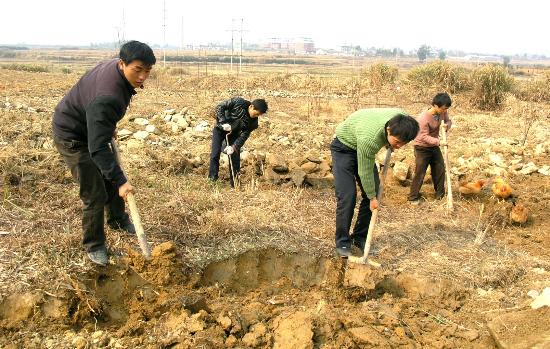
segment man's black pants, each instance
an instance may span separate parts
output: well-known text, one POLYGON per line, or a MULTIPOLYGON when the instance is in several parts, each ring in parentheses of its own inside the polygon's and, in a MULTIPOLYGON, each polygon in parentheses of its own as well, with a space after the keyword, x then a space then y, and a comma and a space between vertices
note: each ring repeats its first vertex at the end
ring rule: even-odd
POLYGON ((83 238, 83 244, 88 251, 94 251, 101 247, 105 244, 104 220, 104 209, 107 213, 107 222, 112 225, 129 218, 125 212, 125 204, 122 198, 118 194, 118 188, 103 177, 99 169, 92 160, 86 143, 75 141, 69 141, 54 137, 54 142, 57 149, 70 169, 73 177, 78 183, 80 188, 80 197, 83 203, 83 214, 82 218, 83 238))
MULTIPOLYGON (((335 192, 337 200, 336 215, 336 232, 335 237, 336 243, 336 247, 351 247, 352 243, 363 250, 368 233, 368 229, 372 213, 370 209, 370 201, 363 188, 358 173, 358 167, 357 152, 345 145, 336 138, 335 138, 330 146, 332 157, 335 192), (356 203, 357 191, 356 183, 359 187, 361 192, 362 199, 360 204, 356 223, 354 227, 352 237, 349 233, 356 203)), ((379 178, 376 164, 373 169, 376 192, 378 192, 379 184, 379 178)))
POLYGON ((438 199, 443 198, 445 194, 445 189, 444 185, 445 181, 445 166, 443 157, 439 147, 425 147, 414 145, 415 159, 415 173, 411 185, 410 193, 408 199, 411 200, 418 200, 420 197, 420 190, 423 183, 427 168, 429 165, 431 168, 431 174, 435 192, 435 197, 438 199))
MULTIPOLYGON (((212 133, 212 141, 210 159, 209 171, 208 178, 214 180, 218 180, 219 164, 220 158, 225 139, 227 132, 223 131, 216 127, 214 127, 212 133)), ((232 188, 234 185, 234 175, 238 174, 240 170, 240 151, 235 151, 231 156, 231 160, 234 174, 230 171, 230 181, 232 188)), ((229 139, 229 144, 233 144, 236 139, 238 135, 236 134, 234 135, 230 133, 228 137, 229 139)))

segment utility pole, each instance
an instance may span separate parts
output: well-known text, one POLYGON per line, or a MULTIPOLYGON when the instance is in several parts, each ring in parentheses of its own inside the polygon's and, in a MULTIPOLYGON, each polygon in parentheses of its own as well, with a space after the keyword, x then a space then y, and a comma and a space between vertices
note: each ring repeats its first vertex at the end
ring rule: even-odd
POLYGON ((164 0, 163 3, 163 67, 167 66, 166 65, 166 0, 164 0))
POLYGON ((239 65, 239 73, 243 72, 242 71, 242 51, 243 43, 242 39, 243 27, 243 18, 241 18, 240 36, 240 48, 239 65))
POLYGON ((122 17, 122 42, 125 42, 125 9, 124 2, 123 0, 122 17))
POLYGON ((181 49, 183 52, 184 48, 184 19, 182 15, 181 20, 181 49))
POLYGON ((234 46, 234 19, 232 19, 231 32, 231 54, 230 63, 230 67, 231 73, 233 70, 233 64, 234 46))

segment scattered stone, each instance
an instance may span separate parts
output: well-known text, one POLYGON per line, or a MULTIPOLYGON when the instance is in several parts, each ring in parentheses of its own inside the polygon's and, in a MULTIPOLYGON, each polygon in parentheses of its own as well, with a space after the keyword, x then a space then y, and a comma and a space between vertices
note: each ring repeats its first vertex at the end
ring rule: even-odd
POLYGON ((230 329, 232 324, 231 318, 228 317, 220 314, 216 320, 219 325, 221 326, 224 331, 226 331, 230 329))
POLYGON ((394 165, 392 172, 394 177, 395 177, 400 184, 402 184, 406 183, 407 179, 411 179, 411 171, 410 166, 403 162, 396 162, 394 165))
POLYGON ((117 132, 117 136, 123 138, 127 137, 133 134, 133 132, 127 129, 123 129, 117 132))
POLYGON ((494 164, 499 167, 506 167, 506 165, 503 160, 501 155, 492 153, 489 156, 489 160, 494 164))
POLYGON ((74 345, 75 349, 82 349, 86 348, 88 344, 86 339, 85 338, 81 336, 78 336, 73 338, 72 343, 74 345))
POLYGON ((228 347, 232 347, 236 345, 238 341, 238 340, 233 334, 229 335, 225 341, 225 345, 228 347))
POLYGON ((531 290, 527 292, 527 296, 532 297, 530 298, 535 299, 539 296, 539 292, 536 290, 531 290))
POLYGON ((176 110, 174 109, 166 109, 168 110, 164 110, 163 113, 166 115, 172 115, 176 113, 176 110))
POLYGON ((149 132, 145 131, 138 131, 134 133, 133 136, 136 139, 144 140, 149 136, 149 132))
POLYGON ((147 125, 145 131, 149 133, 158 134, 160 134, 159 130, 153 125, 151 124, 149 125, 147 125))
POLYGON ((190 126, 187 120, 183 117, 182 117, 175 121, 180 128, 185 129, 190 126))
POLYGON ((93 332, 91 337, 94 339, 101 338, 99 337, 103 336, 104 332, 100 330, 93 332))
POLYGON ((538 309, 545 306, 550 307, 550 287, 546 287, 542 292, 541 294, 536 297, 530 305, 532 309, 538 309))
POLYGON ((543 174, 541 175, 549 176, 550 174, 550 166, 548 165, 544 165, 538 169, 538 173, 543 174))
POLYGON ((538 156, 542 155, 546 153, 545 144, 540 143, 536 145, 534 151, 534 155, 538 156))
POLYGON ((134 150, 142 148, 143 146, 142 142, 136 139, 129 139, 126 143, 126 148, 129 150, 134 150))
POLYGON ((287 173, 289 169, 283 156, 276 154, 270 153, 266 156, 266 160, 268 167, 270 167, 274 171, 278 173, 287 173))
POLYGON ((180 128, 178 124, 176 123, 171 122, 170 125, 172 133, 178 133, 180 130, 180 128))
POLYGON ((310 174, 315 172, 318 170, 318 166, 316 163, 308 161, 300 166, 300 167, 306 174, 310 174))
POLYGON ((241 340, 243 344, 247 347, 251 347, 253 348, 258 347, 261 343, 261 336, 258 334, 254 332, 249 332, 245 334, 241 340))
POLYGON ((149 122, 148 120, 144 118, 139 117, 134 119, 133 118, 133 122, 139 125, 144 126, 149 124, 149 122))
POLYGON ((306 172, 300 169, 295 169, 297 170, 293 170, 291 174, 291 180, 294 184, 297 187, 301 187, 304 183, 306 176, 306 172))
POLYGON ((334 178, 332 174, 328 174, 327 176, 321 177, 315 174, 308 174, 310 175, 306 175, 305 182, 309 184, 314 188, 323 189, 332 188, 334 184, 334 178))
POLYGON ((520 173, 525 175, 529 175, 530 174, 538 171, 538 167, 532 162, 530 162, 522 168, 519 172, 520 173))
POLYGON ((206 121, 201 121, 194 127, 194 131, 197 132, 204 132, 208 130, 209 128, 208 122, 206 121))

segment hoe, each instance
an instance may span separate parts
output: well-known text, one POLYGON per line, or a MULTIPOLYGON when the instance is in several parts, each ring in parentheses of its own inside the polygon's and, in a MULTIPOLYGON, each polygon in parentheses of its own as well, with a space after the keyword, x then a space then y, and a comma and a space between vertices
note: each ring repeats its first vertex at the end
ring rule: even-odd
MULTIPOLYGON (((151 255, 150 247, 147 240, 141 221, 135 198, 132 192, 127 194, 127 200, 129 207, 131 217, 136 229, 136 233, 141 250, 146 259, 150 259, 151 255)), ((112 138, 111 144, 112 150, 119 165, 122 169, 122 164, 118 147, 115 140, 112 138)))
MULTIPOLYGON (((370 250, 371 245, 378 214, 378 208, 373 210, 369 226, 368 231, 367 239, 365 244, 363 256, 362 257, 352 256, 348 257, 348 262, 360 264, 368 264, 376 268, 380 267, 380 264, 374 261, 368 259, 368 254, 370 250)), ((379 207, 383 196, 383 191, 385 179, 389 165, 390 160, 392 151, 391 147, 388 147, 385 158, 383 166, 381 179, 377 196, 379 207)))

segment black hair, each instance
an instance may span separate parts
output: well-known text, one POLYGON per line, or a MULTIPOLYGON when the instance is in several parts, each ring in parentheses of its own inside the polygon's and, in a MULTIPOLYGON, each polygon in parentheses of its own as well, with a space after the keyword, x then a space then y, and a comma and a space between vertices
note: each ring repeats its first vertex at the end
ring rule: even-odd
POLYGON ((451 98, 448 93, 439 93, 434 96, 432 101, 432 105, 436 105, 440 107, 446 106, 447 108, 451 107, 452 102, 451 98))
POLYGON ((409 115, 402 114, 398 114, 388 121, 387 126, 389 127, 391 135, 396 137, 403 142, 407 143, 416 138, 419 131, 419 125, 416 119, 409 115))
POLYGON ((253 104, 254 109, 258 111, 263 114, 267 112, 268 108, 268 106, 267 102, 263 99, 256 99, 251 102, 252 106, 253 104))
POLYGON ((134 60, 138 60, 142 61, 145 65, 151 66, 156 63, 156 58, 152 49, 146 44, 138 41, 133 40, 127 42, 121 46, 120 50, 119 57, 124 63, 128 65, 134 60))

